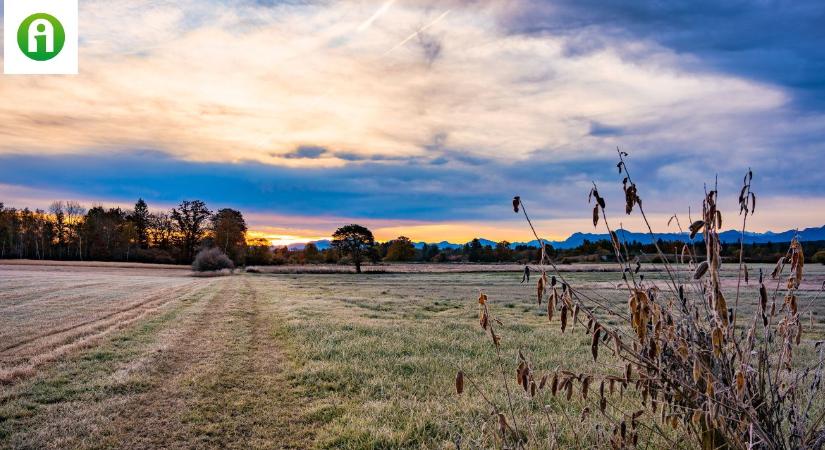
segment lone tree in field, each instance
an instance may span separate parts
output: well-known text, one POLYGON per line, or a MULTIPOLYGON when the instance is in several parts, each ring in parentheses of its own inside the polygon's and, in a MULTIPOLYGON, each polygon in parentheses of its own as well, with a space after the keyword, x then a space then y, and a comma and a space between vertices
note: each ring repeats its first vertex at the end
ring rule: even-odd
POLYGON ((349 255, 355 265, 357 273, 361 273, 361 264, 365 256, 375 244, 372 232, 368 229, 360 225, 355 224, 351 224, 339 228, 333 235, 332 246, 336 249, 343 255, 349 255))

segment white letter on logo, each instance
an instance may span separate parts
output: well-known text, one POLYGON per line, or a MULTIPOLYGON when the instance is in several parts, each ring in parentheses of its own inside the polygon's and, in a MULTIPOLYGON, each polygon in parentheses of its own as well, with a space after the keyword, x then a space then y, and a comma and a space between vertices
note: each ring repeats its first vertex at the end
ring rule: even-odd
POLYGON ((39 51, 38 43, 36 38, 39 36, 46 36, 45 42, 46 46, 45 53, 52 53, 54 50, 54 40, 52 24, 48 20, 42 19, 36 19, 30 24, 28 32, 28 48, 29 52, 35 53, 39 51))

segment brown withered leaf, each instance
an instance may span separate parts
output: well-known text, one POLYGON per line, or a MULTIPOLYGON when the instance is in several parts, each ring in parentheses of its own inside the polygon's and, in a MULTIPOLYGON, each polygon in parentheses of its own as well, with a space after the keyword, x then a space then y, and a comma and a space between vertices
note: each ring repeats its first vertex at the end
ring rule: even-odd
POLYGON ((776 280, 781 272, 783 264, 785 260, 785 257, 781 257, 777 262, 771 274, 771 278, 776 280))
POLYGON ((720 357, 722 353, 723 339, 723 333, 720 327, 715 327, 712 332, 712 338, 713 352, 716 357, 720 357))
POLYGON ((502 435, 505 435, 509 427, 509 425, 507 422, 505 415, 502 413, 498 413, 499 431, 502 435))
POLYGON ((704 227, 705 223, 703 220, 698 220, 694 222, 689 226, 690 234, 690 239, 694 239, 700 230, 704 227))
POLYGON ((693 276, 694 280, 698 280, 702 278, 708 270, 709 266, 708 262, 706 261, 702 261, 702 262, 698 264, 696 268, 693 276))
POLYGON ((702 377, 702 369, 700 364, 698 360, 694 360, 692 373, 693 379, 695 383, 698 383, 699 381, 702 377))
POLYGON ((788 294, 785 298, 785 303, 788 307, 790 312, 794 315, 798 314, 798 303, 796 295, 792 294, 788 294))
POLYGON ((594 332, 593 333, 591 345, 591 353, 593 357, 594 361, 596 361, 598 357, 598 351, 599 341, 601 334, 601 327, 597 324, 594 332))
POLYGON ((572 321, 572 323, 571 328, 574 329, 578 320, 578 316, 580 308, 578 303, 573 306, 572 321))
POLYGON ((540 306, 545 292, 545 284, 546 276, 544 273, 542 276, 538 278, 537 287, 537 302, 540 306))
POLYGON ((735 379, 736 388, 737 392, 740 397, 744 394, 745 384, 745 380, 744 373, 740 370, 736 372, 735 379))
POLYGON ((567 325, 567 320, 568 308, 566 304, 563 304, 561 308, 560 318, 561 320, 561 330, 563 334, 565 330, 567 325))
POLYGON ((458 371, 456 376, 455 383, 456 390, 457 394, 462 394, 464 390, 464 375, 463 371, 458 371))
POLYGON ((760 304, 761 310, 764 314, 765 313, 767 308, 767 302, 768 300, 767 291, 763 283, 762 285, 761 283, 759 291, 760 295, 760 304))

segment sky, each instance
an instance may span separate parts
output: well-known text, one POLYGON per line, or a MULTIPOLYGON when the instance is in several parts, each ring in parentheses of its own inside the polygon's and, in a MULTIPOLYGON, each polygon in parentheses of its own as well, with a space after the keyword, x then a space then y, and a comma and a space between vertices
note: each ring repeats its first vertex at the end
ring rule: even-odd
POLYGON ((204 199, 213 209, 230 207, 242 210, 254 234, 281 244, 326 238, 340 225, 357 222, 370 227, 381 241, 405 234, 415 240, 464 242, 474 237, 515 241, 531 240, 530 227, 510 207, 514 194, 522 197, 544 238, 561 239, 576 231, 593 232, 587 194, 595 181, 606 200, 611 224, 642 231, 639 216, 625 216, 616 148, 627 151, 630 171, 656 230, 677 232, 667 219, 677 213, 685 223, 700 207, 706 185, 717 185, 731 227, 738 221, 737 197, 743 176, 751 167, 759 203, 748 229, 781 231, 825 224, 825 26, 825 3, 818 1, 706 1, 484 0, 352 1, 80 0, 80 74, 76 76, 0 76, 0 200, 8 206, 44 207, 58 199, 128 207, 140 196, 154 209, 168 209, 185 199, 204 199))

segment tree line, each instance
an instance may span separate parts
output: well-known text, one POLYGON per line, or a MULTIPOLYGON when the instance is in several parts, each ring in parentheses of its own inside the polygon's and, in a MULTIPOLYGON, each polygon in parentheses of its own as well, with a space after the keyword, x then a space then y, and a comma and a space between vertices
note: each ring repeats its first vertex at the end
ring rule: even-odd
POLYGON ((186 200, 168 211, 151 212, 144 199, 139 199, 131 210, 114 207, 94 206, 88 209, 73 201, 55 201, 46 210, 8 208, 0 201, 0 258, 18 258, 47 260, 67 260, 124 261, 190 264, 198 250, 207 247, 217 247, 237 264, 246 264, 249 250, 246 240, 247 226, 241 212, 227 207, 214 212, 201 200, 186 200))
MULTIPOLYGON (((405 235, 386 242, 376 242, 370 230, 357 224, 346 225, 335 231, 330 248, 321 249, 311 242, 302 249, 274 247, 264 238, 247 239, 248 228, 241 212, 228 207, 213 212, 202 200, 185 200, 171 210, 151 212, 145 200, 139 199, 131 210, 114 207, 94 206, 88 209, 74 201, 55 201, 46 210, 6 208, 0 201, 0 258, 96 261, 123 261, 190 264, 200 249, 217 248, 237 265, 304 264, 325 263, 329 264, 352 263, 359 269, 363 261, 413 262, 530 263, 537 261, 540 252, 537 248, 524 245, 512 246, 507 240, 491 245, 475 239, 459 247, 441 248, 434 244, 416 245, 405 235)), ((570 249, 556 249, 549 245, 545 248, 551 257, 560 263, 573 262, 612 262, 615 256, 610 241, 585 241, 580 246, 570 249)), ((743 259, 748 262, 774 262, 787 251, 787 243, 748 244, 743 247, 743 259)), ((825 263, 825 241, 802 242, 805 254, 811 261, 825 263)), ((624 246, 631 257, 656 257, 657 251, 653 244, 626 242, 624 246)), ((682 252, 683 242, 661 241, 657 243, 664 253, 676 256, 682 252)), ((729 260, 738 260, 739 244, 722 244, 721 255, 729 260)), ((695 253, 704 254, 703 242, 697 242, 695 253)))

